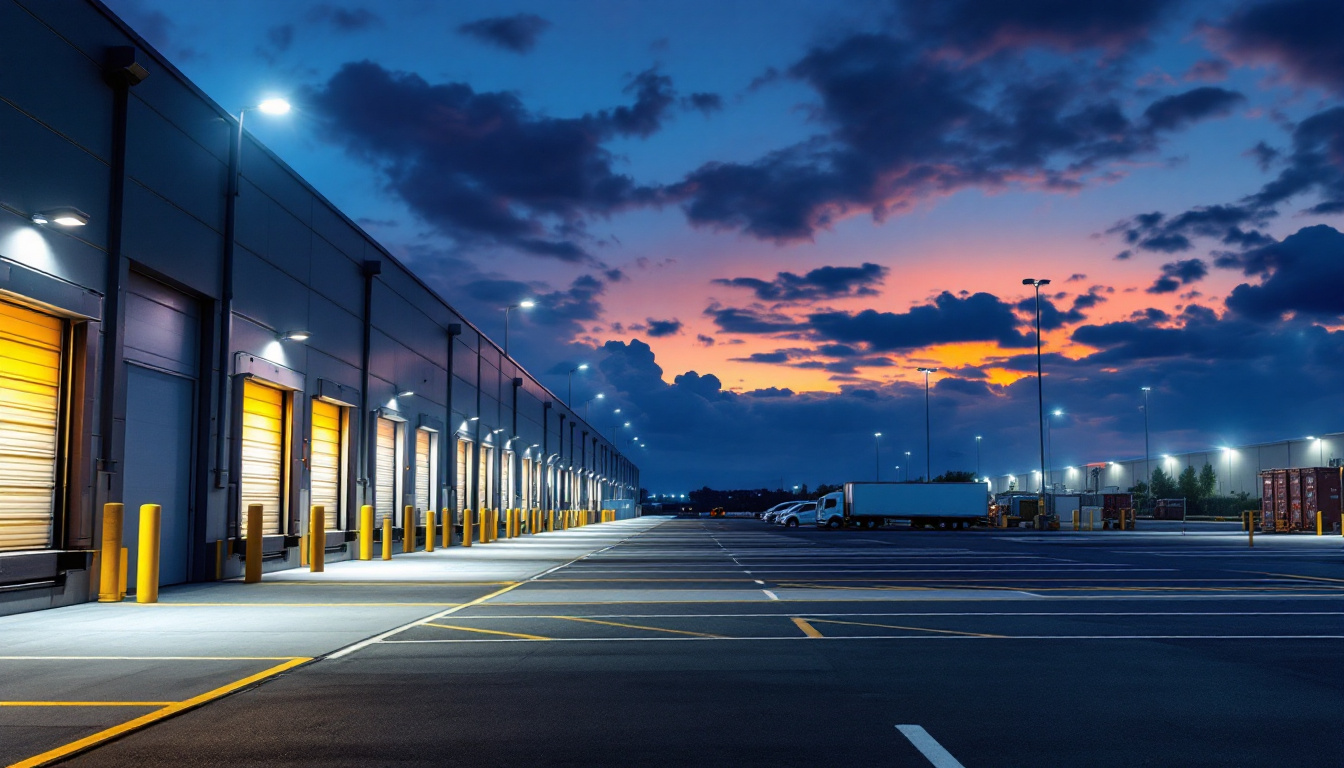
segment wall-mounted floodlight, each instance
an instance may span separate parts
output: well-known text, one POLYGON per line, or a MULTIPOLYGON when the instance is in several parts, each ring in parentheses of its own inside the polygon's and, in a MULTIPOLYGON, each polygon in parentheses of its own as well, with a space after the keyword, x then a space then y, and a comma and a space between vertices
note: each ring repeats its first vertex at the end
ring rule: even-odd
POLYGON ((30 217, 33 222, 39 224, 53 223, 65 227, 74 227, 87 225, 91 217, 87 214, 74 207, 62 207, 36 213, 30 217))
POLYGON ((293 341, 302 342, 308 340, 312 334, 308 331, 304 330, 292 330, 280 334, 278 338, 282 341, 293 341))
POLYGON ((406 389, 397 391, 396 397, 409 397, 414 395, 414 391, 409 389, 406 389))
POLYGON ((475 422, 479 420, 479 416, 473 416, 468 419, 468 421, 473 422, 475 422))
POLYGON ((505 429, 503 428, 497 428, 499 429, 492 430, 491 434, 497 434, 505 431, 505 429))
POLYGON ((259 103, 256 107, 261 112, 272 115, 281 115, 286 114, 291 111, 292 107, 288 101, 282 98, 270 98, 259 103))

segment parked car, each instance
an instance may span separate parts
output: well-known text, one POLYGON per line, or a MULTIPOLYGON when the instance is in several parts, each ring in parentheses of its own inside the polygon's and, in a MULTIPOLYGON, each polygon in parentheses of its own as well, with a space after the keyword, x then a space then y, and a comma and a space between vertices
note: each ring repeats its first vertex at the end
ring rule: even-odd
POLYGON ((765 513, 762 519, 768 522, 777 522, 781 515, 798 506, 807 502, 799 501, 793 501, 777 508, 773 508, 765 513))
POLYGON ((780 515, 776 522, 790 528, 796 528, 802 525, 816 525, 817 502, 807 502, 794 507, 780 515))
POLYGON ((756 513, 755 517, 758 519, 764 519, 766 515, 772 515, 772 513, 777 513, 798 503, 797 501, 787 501, 775 505, 767 510, 756 513))

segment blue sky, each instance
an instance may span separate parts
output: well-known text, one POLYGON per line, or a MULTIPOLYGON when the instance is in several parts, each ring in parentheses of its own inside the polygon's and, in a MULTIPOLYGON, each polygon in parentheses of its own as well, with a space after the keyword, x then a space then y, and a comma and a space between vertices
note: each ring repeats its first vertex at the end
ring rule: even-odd
POLYGON ((1052 277, 1047 306, 1045 401, 1067 412, 1053 427, 1056 464, 1112 459, 1142 453, 1140 386, 1152 386, 1155 452, 1338 431, 1344 293, 1321 289, 1344 281, 1344 55, 1344 5, 1320 0, 1201 2, 1059 0, 907 2, 492 3, 108 0, 111 7, 226 109, 280 93, 297 105, 287 120, 248 119, 251 131, 488 332, 502 332, 502 304, 532 296, 540 307, 513 322, 513 353, 557 389, 574 361, 594 363, 575 396, 604 392, 648 445, 642 460, 649 489, 833 482, 871 475, 873 430, 886 435, 884 467, 900 464, 907 449, 922 468, 924 399, 919 365, 934 365, 932 471, 974 468, 974 434, 984 435, 983 472, 1012 472, 1034 465, 1036 424, 1032 318, 1020 277, 1052 277))

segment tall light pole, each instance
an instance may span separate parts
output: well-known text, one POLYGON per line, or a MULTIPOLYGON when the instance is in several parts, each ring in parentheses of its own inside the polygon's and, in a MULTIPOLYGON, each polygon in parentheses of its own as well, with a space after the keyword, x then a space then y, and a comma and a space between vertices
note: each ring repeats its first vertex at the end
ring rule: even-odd
POLYGON ((504 310, 505 315, 504 336, 504 353, 506 358, 509 357, 509 315, 512 309, 529 309, 535 306, 535 302, 531 300, 524 300, 516 304, 506 306, 504 310))
POLYGON ((906 457, 906 463, 905 478, 908 483, 909 477, 909 468, 911 453, 910 451, 905 451, 904 454, 906 457))
POLYGON ((977 480, 980 476, 981 464, 981 446, 982 436, 979 435, 975 436, 976 446, 976 474, 977 480))
MULTIPOLYGON (((1054 409, 1050 415, 1052 418, 1046 420, 1047 432, 1047 472, 1053 471, 1048 469, 1048 465, 1053 463, 1053 442, 1052 433, 1053 417, 1059 417, 1065 413, 1060 409, 1054 409)), ((1046 474, 1046 484, 1050 485, 1050 475, 1046 474)))
POLYGON ((231 389, 229 372, 232 368, 232 350, 231 335, 234 288, 234 266, 236 246, 236 220, 237 198, 240 193, 240 181, 244 123, 247 112, 256 111, 271 115, 283 115, 290 111, 291 105, 282 98, 270 98, 253 106, 245 107, 238 113, 229 160, 223 239, 224 243, 222 270, 220 321, 220 342, 218 360, 218 389, 216 421, 216 456, 215 477, 217 489, 227 487, 228 462, 227 457, 228 422, 231 411, 228 394, 231 389))
POLYGON ((1140 388, 1143 393, 1144 401, 1143 409, 1144 415, 1145 449, 1145 485, 1146 491, 1145 495, 1150 501, 1152 497, 1149 436, 1149 394, 1151 387, 1145 386, 1140 388))
POLYGON ((929 396, 929 375, 939 369, 922 367, 916 370, 924 374, 925 381, 926 407, 926 472, 925 481, 929 483, 932 479, 931 470, 931 436, 930 419, 929 396))
POLYGON ((598 393, 592 398, 587 399, 584 404, 585 414, 585 421, 589 420, 589 405, 595 400, 605 399, 604 393, 598 393))
POLYGON ((880 438, 883 434, 880 432, 874 432, 875 444, 875 482, 880 482, 880 438))
POLYGON ((1026 278, 1022 280, 1022 285, 1034 285, 1035 293, 1036 319, 1036 330, 1038 397, 1038 413, 1042 483, 1040 487, 1039 511, 1044 512, 1045 435, 1045 421, 1043 401, 1042 358, 1041 352, 1042 346, 1041 329, 1040 290, 1041 286, 1051 284, 1049 279, 1026 278))
POLYGON ((568 389, 566 405, 572 409, 572 377, 575 372, 585 370, 589 367, 587 363, 582 363, 569 370, 568 375, 568 389))

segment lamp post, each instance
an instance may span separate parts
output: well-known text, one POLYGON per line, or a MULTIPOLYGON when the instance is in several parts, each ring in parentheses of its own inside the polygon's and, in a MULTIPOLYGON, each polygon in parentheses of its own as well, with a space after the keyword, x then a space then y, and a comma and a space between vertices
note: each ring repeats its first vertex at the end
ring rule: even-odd
POLYGON ((905 466, 905 478, 908 483, 909 480, 909 475, 911 451, 905 451, 904 454, 905 455, 907 464, 905 466))
POLYGON ((901 467, 899 465, 895 465, 894 467, 895 473, 896 471, 895 478, 896 476, 898 483, 900 479, 900 471, 901 467))
MULTIPOLYGON (((613 424, 611 428, 612 430, 612 443, 614 447, 617 439, 617 430, 623 426, 628 428, 630 426, 630 422, 627 421, 619 424, 613 424)), ((620 408, 616 410, 619 412, 620 408)))
POLYGON ((930 419, 929 396, 929 375, 939 369, 922 367, 916 370, 924 374, 925 381, 926 407, 926 470, 925 481, 930 482, 932 478, 931 471, 931 434, 930 419))
POLYGON ((589 405, 595 400, 605 399, 604 393, 598 393, 592 398, 587 399, 584 404, 585 416, 585 421, 589 420, 589 405))
POLYGON ((223 238, 224 242, 220 318, 220 343, 218 359, 218 389, 216 423, 216 457, 215 476, 217 489, 227 487, 227 427, 230 411, 229 397, 232 348, 231 338, 234 286, 234 266, 236 246, 236 203, 239 196, 244 123, 247 112, 256 111, 271 115, 283 115, 290 111, 291 105, 284 99, 272 98, 240 110, 237 117, 229 161, 223 238))
POLYGON ((1145 487, 1146 491, 1145 496, 1150 500, 1152 499, 1151 478, 1149 434, 1149 394, 1151 387, 1145 386, 1140 388, 1143 393, 1144 402, 1143 406, 1144 418, 1145 450, 1145 487))
POLYGON ((982 436, 978 435, 975 436, 976 446, 976 477, 980 477, 981 465, 981 446, 982 436))
POLYGON ((1038 412, 1042 482, 1038 509, 1044 510, 1045 435, 1045 421, 1043 403, 1042 357, 1041 352, 1042 346, 1040 312, 1040 286, 1051 284, 1049 279, 1027 278, 1022 280, 1022 285, 1034 285, 1035 293, 1036 321, 1037 372, 1038 388, 1038 412))
POLYGON ((572 379, 574 372, 585 370, 589 367, 587 363, 582 363, 569 370, 568 375, 568 390, 566 404, 567 406, 572 408, 572 379))
POLYGON ((875 432, 874 435, 875 440, 874 444, 875 448, 875 482, 880 482, 880 438, 882 434, 881 432, 875 432))
POLYGON ((1052 418, 1046 420, 1047 434, 1047 442, 1046 440, 1047 450, 1046 485, 1050 485, 1050 470, 1048 466, 1053 463, 1053 442, 1052 433, 1053 417, 1059 417, 1065 413, 1061 409, 1055 409, 1050 414, 1052 418))
POLYGON ((529 309, 535 306, 535 302, 531 300, 524 300, 516 304, 506 306, 504 310, 505 315, 504 336, 504 353, 506 358, 509 357, 509 315, 512 309, 529 309))

